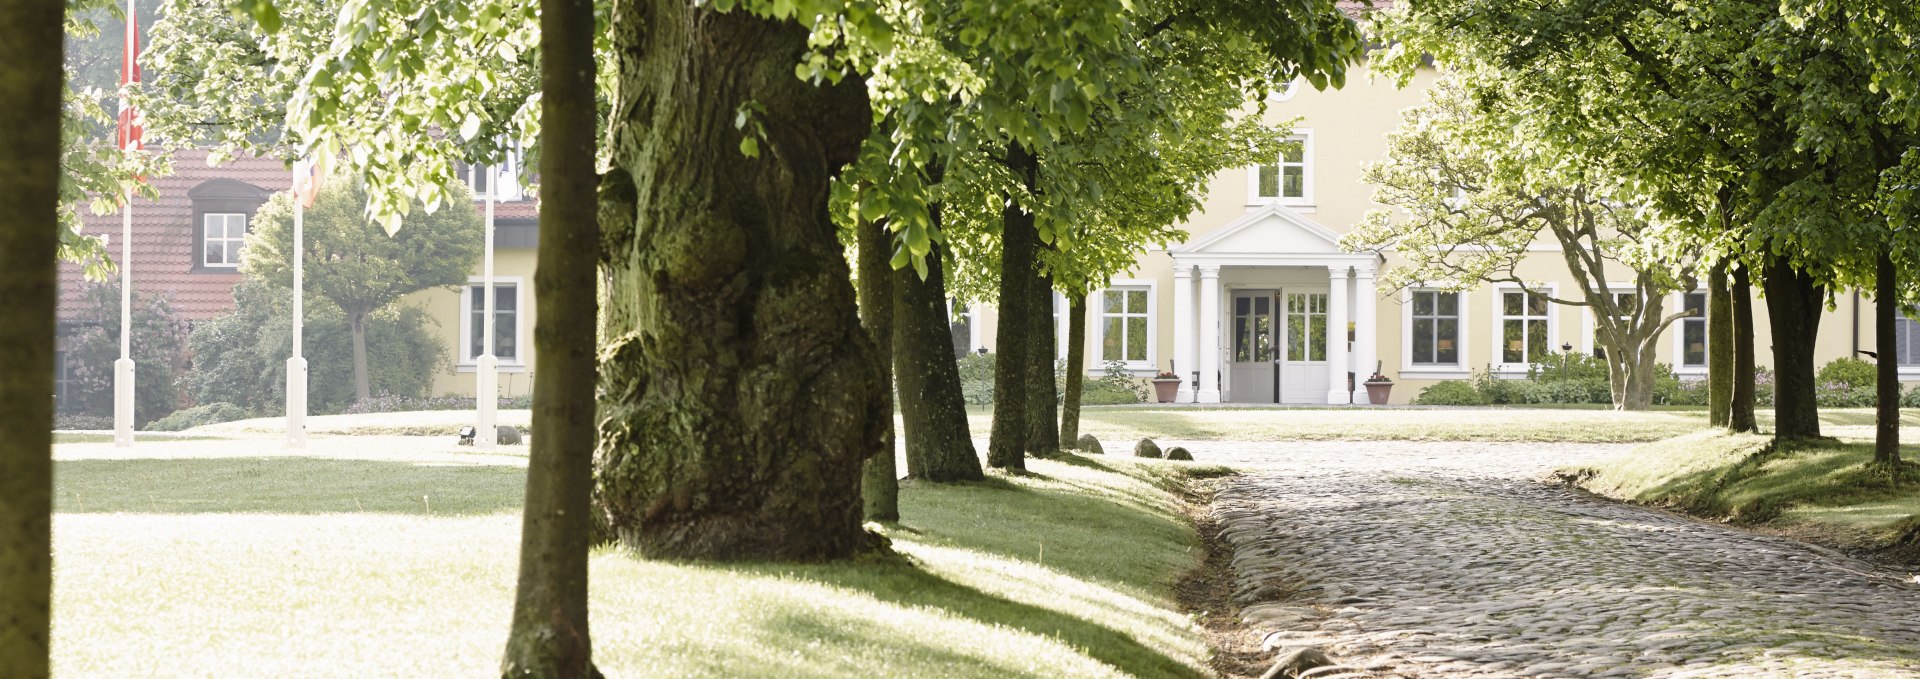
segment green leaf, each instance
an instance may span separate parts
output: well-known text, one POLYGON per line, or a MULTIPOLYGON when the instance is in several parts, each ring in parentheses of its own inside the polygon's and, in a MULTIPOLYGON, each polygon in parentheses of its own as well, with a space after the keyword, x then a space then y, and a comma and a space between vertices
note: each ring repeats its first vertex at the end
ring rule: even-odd
POLYGON ((743 156, 750 158, 758 158, 759 152, 757 140, 752 135, 747 135, 742 137, 739 147, 743 156))

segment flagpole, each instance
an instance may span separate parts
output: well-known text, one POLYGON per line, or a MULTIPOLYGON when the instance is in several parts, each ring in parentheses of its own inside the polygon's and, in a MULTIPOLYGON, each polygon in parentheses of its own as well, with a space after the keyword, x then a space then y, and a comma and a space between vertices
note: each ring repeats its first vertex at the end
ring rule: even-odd
MULTIPOLYGON (((123 228, 119 266, 121 274, 120 357, 114 364, 114 438, 116 447, 130 447, 134 440, 133 428, 135 412, 135 365, 130 356, 132 232, 133 188, 130 184, 123 194, 123 228)), ((133 134, 133 116, 130 103, 125 95, 127 84, 137 81, 137 17, 134 0, 127 0, 126 33, 123 45, 123 77, 121 102, 121 145, 123 151, 137 149, 138 143, 133 134)))
POLYGON ((292 352, 287 364, 286 416, 287 434, 286 444, 288 448, 304 448, 304 423, 307 407, 307 363, 303 355, 304 296, 303 273, 304 247, 304 214, 305 200, 300 189, 302 179, 312 182, 313 167, 308 160, 295 163, 292 196, 294 205, 293 238, 292 352))
POLYGON ((497 428, 498 376, 495 352, 495 330, 496 296, 494 276, 494 245, 495 199, 498 169, 497 165, 487 164, 483 269, 483 350, 476 367, 476 402, 478 419, 477 446, 484 449, 495 448, 497 441, 497 428))

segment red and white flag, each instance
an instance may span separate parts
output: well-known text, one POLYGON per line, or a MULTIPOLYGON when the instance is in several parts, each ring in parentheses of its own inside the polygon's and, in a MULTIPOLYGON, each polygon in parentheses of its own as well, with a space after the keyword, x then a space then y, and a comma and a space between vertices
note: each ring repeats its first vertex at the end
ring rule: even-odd
MULTIPOLYGON (((140 74, 137 58, 140 50, 137 17, 133 0, 128 0, 124 43, 122 76, 120 83, 123 91, 132 84, 140 82, 140 74)), ((142 129, 137 120, 137 114, 124 94, 120 101, 117 137, 118 148, 139 151, 142 147, 142 129)))
POLYGON ((326 155, 321 155, 312 160, 299 161, 295 164, 293 180, 293 190, 302 207, 311 208, 328 172, 328 164, 326 155))

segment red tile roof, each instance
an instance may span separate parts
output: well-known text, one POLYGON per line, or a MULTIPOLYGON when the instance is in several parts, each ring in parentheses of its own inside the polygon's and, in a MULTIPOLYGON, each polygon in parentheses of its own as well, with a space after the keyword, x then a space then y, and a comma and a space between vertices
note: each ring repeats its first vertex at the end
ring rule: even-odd
MULTIPOLYGON (((279 160, 242 157, 210 168, 205 150, 178 151, 173 158, 174 175, 152 179, 160 198, 156 201, 134 200, 132 271, 135 291, 143 296, 158 293, 170 295, 173 311, 185 320, 204 320, 218 316, 233 307, 232 289, 243 278, 235 271, 196 269, 195 232, 193 222, 193 203, 187 193, 212 179, 236 180, 274 193, 291 187, 291 170, 279 160)), ((60 318, 67 319, 81 315, 87 303, 84 291, 88 287, 77 264, 60 263, 60 318)), ((84 234, 109 235, 109 255, 117 260, 121 251, 122 216, 118 213, 100 216, 84 213, 84 234)), ((495 209, 496 220, 537 220, 537 202, 529 200, 497 203, 495 209)))

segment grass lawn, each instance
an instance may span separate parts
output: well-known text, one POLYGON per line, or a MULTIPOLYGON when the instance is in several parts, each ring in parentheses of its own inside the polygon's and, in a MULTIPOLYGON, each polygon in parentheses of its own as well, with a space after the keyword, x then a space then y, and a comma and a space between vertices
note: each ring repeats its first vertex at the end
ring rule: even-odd
MULTIPOLYGON (((59 676, 483 676, 496 671, 511 606, 525 458, 510 452, 485 454, 422 438, 318 438, 301 456, 286 455, 271 439, 144 443, 128 452, 104 443, 62 444, 57 452, 55 671, 59 676)), ((1208 652, 1195 623, 1176 610, 1172 584, 1200 561, 1197 540, 1164 486, 1191 468, 1111 456, 1067 462, 1031 461, 1034 474, 955 486, 907 485, 900 494, 905 523, 883 529, 904 557, 834 565, 693 565, 650 562, 610 548, 593 554, 592 620, 598 665, 611 677, 1204 676, 1208 652)))
MULTIPOLYGON (((1698 433, 1644 446, 1626 455, 1585 468, 1562 470, 1562 474, 1582 479, 1581 485, 1591 491, 1617 499, 1672 508, 1700 516, 1760 526, 1805 539, 1847 548, 1879 552, 1894 560, 1920 561, 1920 470, 1910 470, 1897 486, 1883 473, 1868 473, 1867 464, 1872 458, 1871 440, 1844 438, 1838 442, 1784 452, 1770 452, 1769 436, 1698 433)), ((1909 461, 1920 460, 1920 446, 1903 446, 1902 457, 1909 461)), ((1903 439, 1913 441, 1911 430, 1903 430, 1903 439)))

